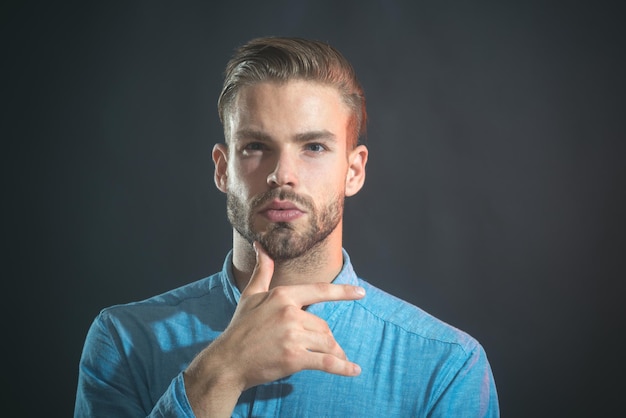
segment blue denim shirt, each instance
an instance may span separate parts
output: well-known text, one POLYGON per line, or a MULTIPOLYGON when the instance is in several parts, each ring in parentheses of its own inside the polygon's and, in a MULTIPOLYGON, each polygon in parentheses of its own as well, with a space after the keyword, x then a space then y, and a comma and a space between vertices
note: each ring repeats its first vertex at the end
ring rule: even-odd
MULTIPOLYGON (((252 388, 242 394, 233 413, 237 417, 499 417, 499 408, 495 384, 485 352, 476 340, 465 333, 431 316, 420 309, 378 289, 356 276, 347 254, 344 250, 344 267, 333 283, 360 285, 366 289, 366 297, 357 301, 326 302, 310 306, 308 310, 326 320, 335 338, 350 359, 361 366, 362 372, 358 377, 344 377, 317 371, 303 371, 276 381, 252 388)), ((232 273, 232 252, 226 258, 222 272, 147 300, 104 309, 94 321, 87 335, 80 363, 75 417, 194 417, 186 396, 182 372, 200 350, 216 338, 228 325, 240 297, 232 273)))

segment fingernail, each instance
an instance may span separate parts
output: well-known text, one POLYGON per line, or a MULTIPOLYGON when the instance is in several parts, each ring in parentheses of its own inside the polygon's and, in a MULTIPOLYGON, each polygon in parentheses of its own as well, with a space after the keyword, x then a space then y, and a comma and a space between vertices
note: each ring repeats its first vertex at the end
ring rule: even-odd
POLYGON ((364 288, 362 287, 355 287, 355 292, 357 295, 364 296, 365 294, 366 293, 364 288))
POLYGON ((361 373, 361 369, 359 365, 355 364, 354 363, 353 371, 354 375, 359 375, 361 373))

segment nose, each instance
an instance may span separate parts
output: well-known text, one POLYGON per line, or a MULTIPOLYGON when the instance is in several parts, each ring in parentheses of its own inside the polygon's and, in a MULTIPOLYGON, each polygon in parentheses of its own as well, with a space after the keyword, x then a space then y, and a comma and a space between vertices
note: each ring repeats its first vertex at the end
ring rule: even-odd
POLYGON ((285 152, 281 152, 278 156, 273 169, 267 177, 267 182, 269 186, 273 188, 286 186, 295 187, 297 183, 296 166, 294 159, 285 152))

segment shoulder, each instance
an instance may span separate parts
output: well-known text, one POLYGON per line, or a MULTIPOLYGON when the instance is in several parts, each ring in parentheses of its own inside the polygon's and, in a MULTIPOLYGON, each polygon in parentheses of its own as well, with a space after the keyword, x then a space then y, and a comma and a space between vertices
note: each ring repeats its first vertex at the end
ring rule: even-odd
POLYGON ((392 295, 362 279, 358 279, 360 285, 366 289, 366 298, 356 302, 358 306, 386 327, 393 327, 397 333, 410 337, 441 344, 455 346, 468 353, 476 349, 479 345, 477 341, 467 333, 449 324, 418 307, 404 300, 392 295))
POLYGON ((195 281, 165 292, 142 300, 126 303, 113 305, 102 309, 99 315, 99 320, 108 321, 125 318, 140 317, 144 320, 148 320, 152 316, 162 317, 170 313, 194 310, 193 307, 200 304, 207 303, 207 299, 216 299, 216 296, 224 296, 223 283, 220 273, 195 281))

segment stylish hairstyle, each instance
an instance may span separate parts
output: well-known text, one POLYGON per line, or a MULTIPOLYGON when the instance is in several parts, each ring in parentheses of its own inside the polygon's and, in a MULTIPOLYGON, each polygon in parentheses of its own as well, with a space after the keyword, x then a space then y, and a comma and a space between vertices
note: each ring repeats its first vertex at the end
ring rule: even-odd
POLYGON ((365 134, 367 118, 364 92, 349 61, 336 49, 323 42, 298 38, 276 37, 265 37, 254 39, 238 48, 226 66, 223 88, 218 100, 218 108, 219 116, 225 128, 225 135, 229 135, 225 117, 231 111, 234 100, 241 87, 265 81, 270 81, 282 83, 293 79, 314 81, 329 85, 338 89, 345 103, 352 111, 349 129, 349 149, 356 146, 360 137, 365 134))

